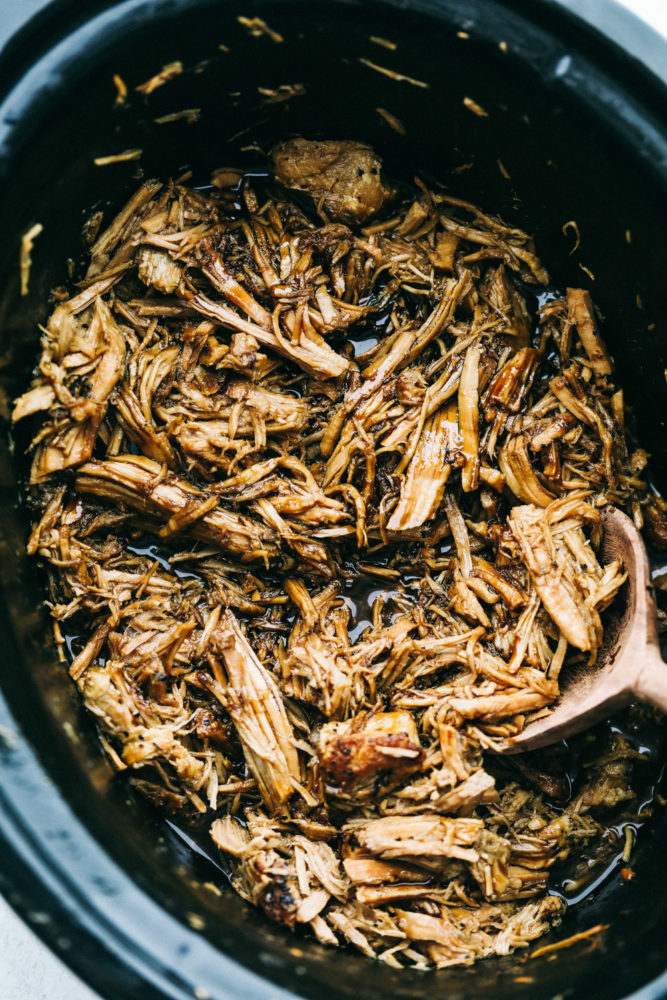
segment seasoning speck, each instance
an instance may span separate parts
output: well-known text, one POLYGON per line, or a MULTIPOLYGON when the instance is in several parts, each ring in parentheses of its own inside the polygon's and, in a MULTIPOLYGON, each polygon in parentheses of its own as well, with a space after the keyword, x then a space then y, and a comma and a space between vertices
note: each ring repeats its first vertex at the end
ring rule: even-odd
POLYGON ((392 51, 394 51, 398 48, 397 44, 389 40, 382 37, 376 36, 370 36, 370 41, 377 45, 392 51))
POLYGON ((470 97, 464 97, 463 102, 464 106, 475 114, 480 117, 488 117, 488 114, 484 108, 470 97))
POLYGON ((258 17, 250 18, 242 16, 237 16, 238 23, 247 28, 253 37, 257 37, 266 36, 276 43, 281 43, 285 40, 282 35, 270 28, 264 20, 258 17))
POLYGON ((97 157, 93 161, 96 166, 105 166, 116 163, 136 160, 140 158, 143 153, 143 149, 129 149, 117 154, 97 157))
POLYGON ((113 81, 117 92, 115 100, 115 106, 119 106, 123 104, 127 97, 127 87, 123 79, 117 73, 113 77, 113 81))
POLYGON ((377 64, 360 56, 359 62, 371 69, 399 82, 406 82, 412 85, 426 89, 429 88, 430 84, 398 72, 377 64))
POLYGON ((302 96, 306 94, 306 89, 304 85, 300 83, 294 84, 283 84, 275 88, 268 88, 258 87, 257 90, 264 98, 266 103, 271 104, 280 103, 296 96, 302 96))
POLYGON ((379 107, 375 109, 379 115, 384 119, 391 128, 399 134, 404 135, 407 133, 404 125, 398 118, 382 107, 379 107))
POLYGON ((29 280, 32 261, 31 252, 34 245, 34 240, 43 232, 43 225, 38 223, 30 228, 21 238, 20 257, 19 267, 20 269, 20 286, 21 296, 27 295, 29 290, 29 280))
POLYGON ((136 87, 136 90, 146 95, 150 94, 155 90, 169 81, 169 80, 183 72, 183 64, 179 61, 175 61, 164 66, 159 72, 149 79, 136 87))
POLYGON ((164 124, 181 120, 185 120, 188 124, 192 124, 199 120, 201 113, 201 108, 191 108, 171 113, 154 119, 155 123, 160 124, 164 124))
POLYGON ((576 251, 580 244, 580 234, 578 226, 575 220, 568 220, 562 227, 563 236, 566 236, 569 229, 573 230, 575 237, 575 243, 570 251, 570 255, 576 251))

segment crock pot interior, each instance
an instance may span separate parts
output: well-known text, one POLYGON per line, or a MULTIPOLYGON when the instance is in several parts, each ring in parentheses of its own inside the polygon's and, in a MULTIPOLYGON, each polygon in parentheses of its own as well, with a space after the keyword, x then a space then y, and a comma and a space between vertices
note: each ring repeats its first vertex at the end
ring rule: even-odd
MULTIPOLYGON (((605 334, 656 469, 666 468, 665 397, 667 286, 664 279, 664 235, 658 220, 665 218, 667 167, 648 156, 640 129, 633 143, 627 112, 619 107, 617 129, 602 98, 596 110, 589 84, 573 72, 586 67, 585 56, 567 48, 567 30, 546 6, 534 5, 532 27, 520 10, 482 0, 468 5, 472 23, 465 31, 460 4, 426 3, 431 13, 372 4, 280 2, 243 7, 225 2, 135 5, 122 26, 86 37, 67 71, 51 74, 13 135, 0 202, 0 326, 4 406, 29 380, 50 289, 67 280, 66 260, 85 253, 80 227, 92 208, 102 207, 107 222, 144 176, 174 177, 191 167, 194 183, 206 184, 213 167, 261 165, 260 147, 291 135, 362 139, 377 148, 389 173, 409 180, 416 168, 447 185, 451 194, 472 200, 535 234, 539 251, 558 286, 587 285, 606 318, 605 334), (20 235, 37 221, 45 227, 35 246, 29 297, 19 297, 17 249, 20 235), (145 99, 133 88, 171 61, 181 60, 186 71, 145 99), (261 16, 284 40, 253 36, 236 15, 261 16), (306 94, 271 104, 257 90, 299 83, 306 94), (137 161, 96 168, 92 159, 134 148, 144 150, 137 161), (359 61, 363 58, 429 84, 427 88, 391 79, 359 61), (198 122, 155 123, 160 116, 190 108, 201 108, 198 122), (115 107, 114 73, 130 88, 127 102, 115 107), (376 108, 384 108, 403 122, 405 136, 392 130, 376 108), (467 96, 483 107, 487 117, 478 116, 462 104, 467 96), (575 252, 573 231, 562 226, 574 219, 582 240, 575 252), (375 35, 397 43, 393 51, 370 41, 375 35)), ((667 838, 659 816, 643 834, 632 865, 637 875, 630 883, 614 878, 566 919, 553 941, 600 923, 610 925, 604 937, 531 961, 525 954, 435 974, 394 971, 348 951, 337 953, 268 923, 228 889, 218 869, 191 851, 113 775, 63 668, 58 665, 45 612, 41 579, 23 552, 29 522, 16 503, 23 440, 13 453, 6 433, 1 444, 0 540, 8 635, 2 683, 21 729, 78 816, 119 866, 168 911, 196 924, 223 952, 300 995, 324 997, 523 997, 620 997, 664 971, 667 838)))

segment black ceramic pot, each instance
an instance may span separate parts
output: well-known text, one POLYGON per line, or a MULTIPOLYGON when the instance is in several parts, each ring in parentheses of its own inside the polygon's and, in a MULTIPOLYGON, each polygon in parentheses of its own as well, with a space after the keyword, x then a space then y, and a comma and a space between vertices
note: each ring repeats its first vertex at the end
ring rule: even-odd
MULTIPOLYGON (((400 176, 418 166, 465 196, 531 230, 557 285, 588 283, 607 320, 605 332, 658 473, 666 467, 667 288, 664 232, 667 204, 667 90, 638 63, 554 3, 543 0, 404 0, 397 2, 257 2, 248 7, 224 0, 54 0, 16 35, 0 56, 0 360, 0 413, 6 418, 8 400, 26 386, 50 289, 66 280, 65 260, 82 254, 81 224, 93 204, 113 211, 137 184, 137 171, 166 178, 189 166, 203 183, 214 166, 252 162, 251 142, 266 144, 290 134, 361 138, 376 146, 390 172, 400 176), (114 109, 113 73, 134 86, 177 58, 187 71, 145 101, 136 97, 114 109), (29 297, 19 296, 18 249, 20 235, 38 221, 45 227, 35 247, 29 297), (306 95, 268 106, 256 89, 301 82, 306 95), (253 37, 235 20, 238 13, 263 17, 285 40, 253 37), (359 62, 360 56, 431 84, 427 89, 389 79, 359 62), (142 148, 139 161, 98 169, 93 157, 142 148), (198 123, 154 124, 158 116, 192 107, 202 109, 198 123), (398 136, 375 111, 381 106, 402 120, 408 134, 398 136), (582 243, 571 256, 572 232, 561 228, 576 219, 582 243), (462 104, 470 96, 489 113, 479 118, 462 104), (371 35, 398 42, 395 52, 374 45, 371 35)), ((445 997, 530 1000, 667 996, 667 821, 657 814, 639 840, 630 883, 614 875, 565 921, 551 941, 601 923, 610 925, 603 940, 530 960, 524 954, 436 974, 400 973, 348 951, 331 951, 267 922, 232 893, 211 863, 191 849, 114 778, 52 646, 39 575, 23 553, 28 523, 19 503, 20 455, 14 454, 5 424, 0 443, 0 634, 2 638, 0 712, 0 887, 19 912, 74 969, 110 1000, 309 997, 323 1000, 445 997)), ((597 0, 600 14, 619 14, 612 2, 597 0)), ((17 11, 0 10, 0 30, 17 11)), ((634 42, 651 47, 649 33, 634 42)))

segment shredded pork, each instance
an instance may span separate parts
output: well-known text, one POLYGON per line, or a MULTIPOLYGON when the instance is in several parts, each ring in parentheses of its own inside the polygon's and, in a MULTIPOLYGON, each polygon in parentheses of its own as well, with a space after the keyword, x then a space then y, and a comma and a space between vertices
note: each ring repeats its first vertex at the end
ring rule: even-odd
POLYGON ((326 945, 346 943, 394 965, 450 966, 522 948, 560 920, 564 904, 546 891, 550 868, 604 837, 606 810, 632 796, 632 752, 616 745, 613 772, 587 771, 570 799, 548 754, 512 771, 488 753, 496 742, 519 732, 558 698, 559 676, 578 660, 594 661, 603 636, 603 613, 624 582, 623 566, 599 559, 600 507, 609 503, 659 519, 626 445, 622 405, 588 292, 571 288, 536 311, 533 295, 549 282, 529 235, 421 180, 408 198, 384 177, 377 154, 360 143, 289 141, 273 150, 268 182, 230 171, 236 187, 216 182, 208 191, 148 180, 93 244, 87 272, 48 320, 33 384, 15 403, 14 419, 32 421, 30 488, 35 520, 28 548, 48 566, 56 640, 77 634, 70 671, 100 728, 109 757, 151 801, 191 822, 204 822, 231 869, 236 890, 275 921, 306 926, 326 945))

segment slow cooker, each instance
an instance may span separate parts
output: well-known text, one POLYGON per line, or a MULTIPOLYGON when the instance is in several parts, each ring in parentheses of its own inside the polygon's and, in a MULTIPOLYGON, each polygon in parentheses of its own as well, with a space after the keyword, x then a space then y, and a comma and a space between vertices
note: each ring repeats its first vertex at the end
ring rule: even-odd
MULTIPOLYGON (((116 1000, 242 1000, 428 998, 515 1000, 653 998, 667 996, 667 818, 659 809, 639 836, 630 882, 614 874, 567 914, 551 943, 601 923, 607 933, 532 959, 524 952, 468 968, 429 973, 393 970, 347 950, 334 951, 271 924, 237 897, 210 859, 160 818, 113 773, 53 646, 40 576, 24 552, 29 523, 20 496, 24 459, 7 423, 10 401, 28 382, 51 289, 67 280, 67 260, 83 257, 82 224, 93 210, 102 209, 108 220, 143 178, 193 172, 194 183, 206 183, 213 167, 248 164, 275 141, 290 135, 362 139, 377 148, 390 174, 410 177, 416 166, 455 192, 531 231, 558 287, 586 282, 606 319, 606 336, 658 481, 667 468, 667 293, 664 228, 667 206, 667 88, 636 58, 551 0, 264 0, 248 5, 221 0, 56 0, 33 4, 36 13, 18 28, 20 10, 0 10, 0 37, 17 29, 0 54, 0 360, 0 588, 0 767, 0 890, 45 941, 104 996, 116 1000), (29 296, 20 296, 19 238, 37 222, 44 228, 34 247, 29 296), (133 87, 177 59, 185 71, 144 100, 133 87), (258 90, 301 83, 304 94, 268 105, 258 90), (138 149, 139 157, 98 168, 94 159, 138 149), (423 88, 372 69, 368 61, 429 85, 423 88), (237 20, 261 18, 282 41, 237 20), (114 75, 128 83, 128 100, 115 102, 114 75), (154 119, 195 108, 199 113, 160 124, 154 119), (393 130, 378 106, 403 122, 405 135, 393 130), (470 97, 486 114, 474 114, 463 100, 470 97), (391 40, 397 48, 378 47, 372 37, 391 40), (573 220, 581 241, 573 248, 573 220)), ((648 31, 632 40, 635 51, 662 52, 648 31)), ((599 0, 599 15, 624 22, 616 5, 599 0)))

